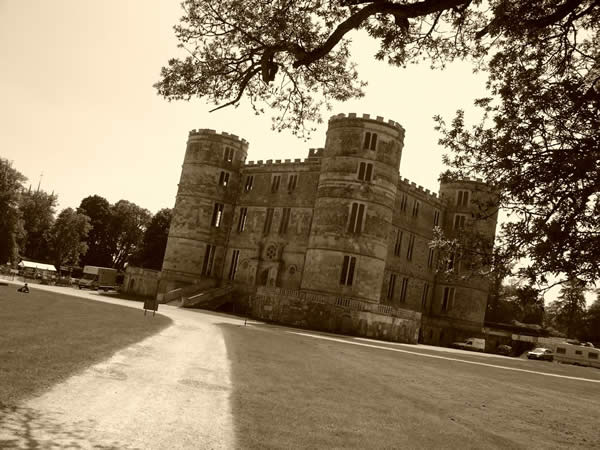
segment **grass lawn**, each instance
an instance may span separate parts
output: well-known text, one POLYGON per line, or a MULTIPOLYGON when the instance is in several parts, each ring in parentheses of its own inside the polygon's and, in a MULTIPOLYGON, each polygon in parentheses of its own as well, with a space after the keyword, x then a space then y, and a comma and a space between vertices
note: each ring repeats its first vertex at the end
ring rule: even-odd
POLYGON ((266 325, 244 326, 221 324, 231 364, 233 389, 231 399, 238 448, 548 448, 598 447, 598 413, 600 409, 600 384, 502 370, 315 339, 287 333, 283 328, 266 325))
POLYGON ((157 332, 171 324, 171 319, 158 314, 154 317, 144 315, 141 310, 63 295, 33 288, 29 294, 17 293, 16 286, 0 286, 0 404, 12 405, 30 396, 38 394, 71 375, 110 356, 119 349, 135 343, 157 332))

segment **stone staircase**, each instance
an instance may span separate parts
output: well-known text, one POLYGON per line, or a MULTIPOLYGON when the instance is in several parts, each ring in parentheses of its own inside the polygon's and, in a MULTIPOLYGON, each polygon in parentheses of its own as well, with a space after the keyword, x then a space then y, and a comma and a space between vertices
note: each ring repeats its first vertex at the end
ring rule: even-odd
POLYGON ((214 310, 228 301, 230 301, 234 289, 232 285, 226 285, 226 286, 197 290, 194 292, 187 293, 187 295, 182 296, 181 306, 185 308, 199 308, 211 310, 214 310))

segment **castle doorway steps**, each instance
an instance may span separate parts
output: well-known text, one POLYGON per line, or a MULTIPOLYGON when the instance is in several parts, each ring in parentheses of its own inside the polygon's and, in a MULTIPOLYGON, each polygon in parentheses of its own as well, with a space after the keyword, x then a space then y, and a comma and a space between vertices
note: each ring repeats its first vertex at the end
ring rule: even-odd
POLYGON ((208 289, 203 288, 203 289, 193 292, 184 297, 182 297, 181 306, 187 308, 198 308, 214 310, 231 300, 232 295, 234 288, 230 285, 208 289))

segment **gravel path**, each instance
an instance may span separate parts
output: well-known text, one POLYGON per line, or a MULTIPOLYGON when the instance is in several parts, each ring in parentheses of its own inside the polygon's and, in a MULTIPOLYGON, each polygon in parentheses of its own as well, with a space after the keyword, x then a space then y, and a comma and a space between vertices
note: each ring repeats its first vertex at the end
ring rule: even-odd
MULTIPOLYGON (((160 305, 160 313, 173 319, 174 325, 139 343, 119 351, 108 360, 93 366, 61 383, 39 397, 30 400, 5 414, 0 432, 0 441, 15 442, 15 448, 139 448, 143 449, 206 448, 235 448, 233 425, 230 403, 231 380, 229 363, 222 335, 216 323, 241 323, 238 319, 218 315, 202 314, 169 306, 160 305)), ((141 311, 141 303, 104 298, 94 293, 81 292, 66 288, 44 287, 49 290, 140 308, 140 320, 153 320, 150 315, 144 317, 141 311)))

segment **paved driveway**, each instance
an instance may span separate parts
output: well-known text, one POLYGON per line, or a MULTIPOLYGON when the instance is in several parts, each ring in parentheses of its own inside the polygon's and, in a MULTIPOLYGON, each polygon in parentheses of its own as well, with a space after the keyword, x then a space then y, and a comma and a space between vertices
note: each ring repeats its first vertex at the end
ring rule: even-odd
MULTIPOLYGON (((241 323, 238 319, 161 305, 160 313, 170 317, 175 323, 158 334, 116 353, 110 359, 91 367, 56 386, 44 394, 21 405, 4 418, 0 439, 18 439, 19 448, 213 448, 235 448, 233 425, 229 400, 231 386, 229 365, 222 335, 215 323, 241 323)), ((140 309, 140 320, 152 320, 151 314, 145 317, 141 311, 141 303, 104 298, 95 293, 64 288, 33 286, 34 289, 42 288, 133 307, 140 309)))

